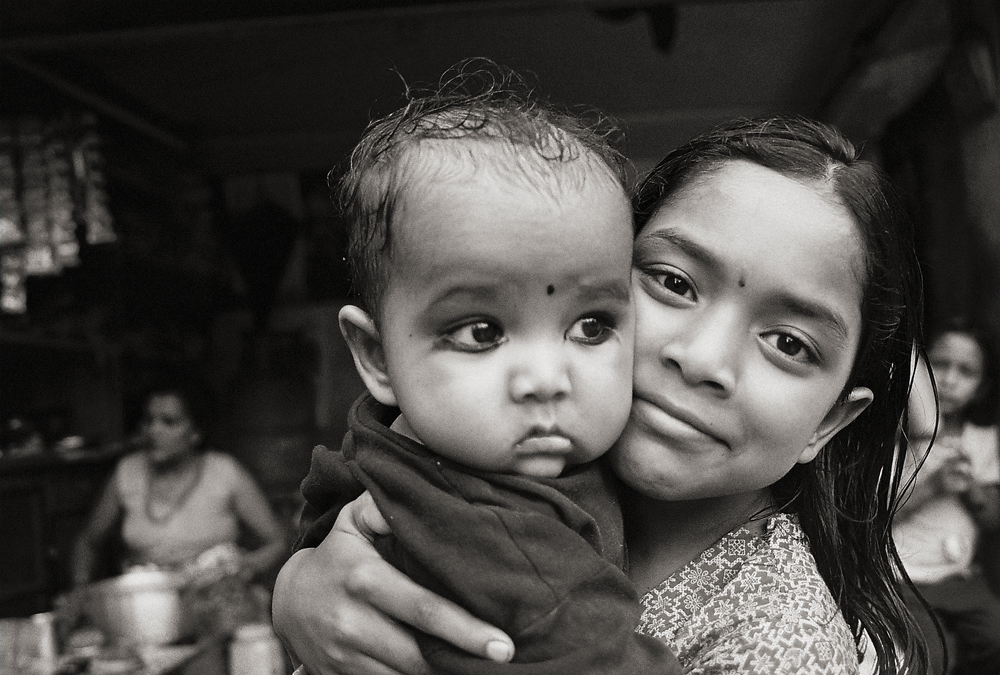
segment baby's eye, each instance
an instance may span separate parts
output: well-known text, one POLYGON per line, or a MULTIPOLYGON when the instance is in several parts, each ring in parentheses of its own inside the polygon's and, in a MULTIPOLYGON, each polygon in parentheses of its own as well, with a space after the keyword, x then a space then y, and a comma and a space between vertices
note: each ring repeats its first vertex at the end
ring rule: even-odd
POLYGON ((819 361, 813 350, 802 340, 788 333, 780 332, 773 332, 763 336, 765 340, 783 354, 798 362, 805 363, 811 363, 819 361))
POLYGON ((481 320, 459 326, 453 329, 443 336, 444 341, 450 346, 460 351, 475 352, 486 351, 502 344, 505 340, 504 331, 500 326, 490 321, 481 320))
POLYGON ((613 322, 606 318, 595 316, 587 316, 576 321, 569 329, 566 334, 568 339, 584 344, 591 345, 597 345, 602 343, 611 337, 614 329, 613 322))

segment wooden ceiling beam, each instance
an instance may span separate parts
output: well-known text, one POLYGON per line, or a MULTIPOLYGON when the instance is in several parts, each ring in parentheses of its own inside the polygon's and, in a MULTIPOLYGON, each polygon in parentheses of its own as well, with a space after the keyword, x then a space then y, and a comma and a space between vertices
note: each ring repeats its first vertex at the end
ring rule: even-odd
POLYGON ((59 92, 82 103, 94 112, 107 116, 180 153, 188 153, 191 149, 190 144, 185 140, 161 128, 120 105, 65 79, 41 66, 14 54, 2 53, 0 57, 7 64, 33 77, 59 92))
POLYGON ((400 19, 459 13, 540 12, 571 8, 583 8, 599 12, 649 9, 657 5, 735 4, 753 2, 814 2, 818 0, 655 0, 644 2, 640 0, 424 0, 416 2, 390 2, 370 3, 363 7, 350 7, 340 10, 272 16, 262 16, 217 20, 195 20, 162 25, 105 30, 84 30, 63 34, 41 35, 7 35, 0 42, 0 52, 31 52, 60 51, 109 45, 163 43, 182 38, 223 34, 230 36, 282 27, 292 27, 305 24, 354 22, 376 19, 400 19))

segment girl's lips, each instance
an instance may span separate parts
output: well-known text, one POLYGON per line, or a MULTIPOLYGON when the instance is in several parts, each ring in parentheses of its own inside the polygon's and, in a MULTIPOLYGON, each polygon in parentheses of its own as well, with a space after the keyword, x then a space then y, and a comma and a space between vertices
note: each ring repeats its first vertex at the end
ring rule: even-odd
POLYGON ((633 401, 632 418, 641 425, 659 435, 680 440, 727 445, 724 441, 709 431, 707 425, 696 417, 671 406, 657 404, 647 399, 636 396, 633 401))

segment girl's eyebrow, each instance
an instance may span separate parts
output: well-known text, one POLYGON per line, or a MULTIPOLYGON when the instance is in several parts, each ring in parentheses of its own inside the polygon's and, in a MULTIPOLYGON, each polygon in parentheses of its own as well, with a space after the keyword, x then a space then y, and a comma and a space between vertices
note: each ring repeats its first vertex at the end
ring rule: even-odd
POLYGON ((846 323, 839 313, 822 303, 813 301, 808 298, 789 296, 781 297, 778 302, 781 307, 788 311, 808 319, 816 321, 826 326, 844 343, 849 339, 849 333, 846 323))
POLYGON ((675 228, 661 228, 647 233, 641 232, 636 239, 636 245, 645 238, 661 240, 679 249, 688 256, 700 263, 713 268, 719 267, 716 256, 707 248, 686 236, 675 228))

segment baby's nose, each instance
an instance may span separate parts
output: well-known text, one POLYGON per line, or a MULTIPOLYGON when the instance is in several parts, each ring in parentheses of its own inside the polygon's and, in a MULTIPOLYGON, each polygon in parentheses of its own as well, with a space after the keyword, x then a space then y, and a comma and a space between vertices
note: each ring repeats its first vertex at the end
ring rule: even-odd
POLYGON ((512 369, 509 381, 510 397, 517 402, 539 401, 544 402, 566 398, 572 391, 571 379, 568 366, 555 350, 545 350, 541 353, 528 355, 517 363, 512 369))

